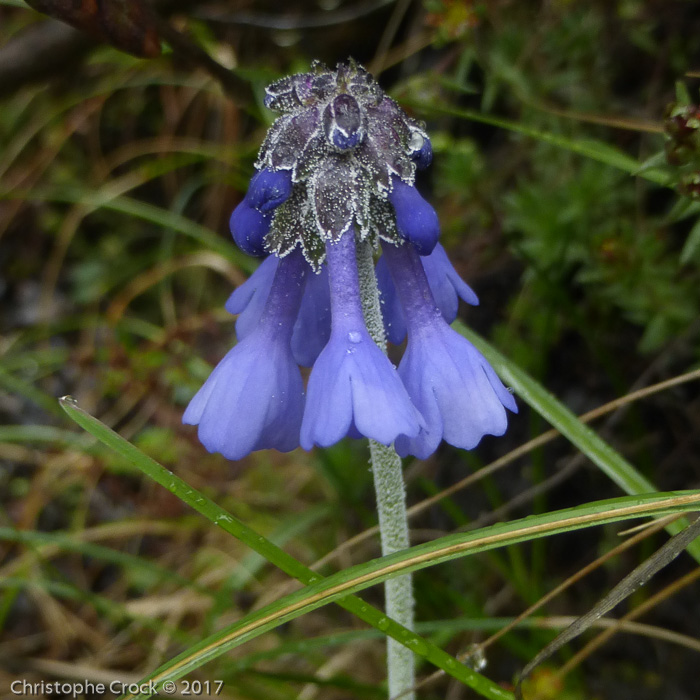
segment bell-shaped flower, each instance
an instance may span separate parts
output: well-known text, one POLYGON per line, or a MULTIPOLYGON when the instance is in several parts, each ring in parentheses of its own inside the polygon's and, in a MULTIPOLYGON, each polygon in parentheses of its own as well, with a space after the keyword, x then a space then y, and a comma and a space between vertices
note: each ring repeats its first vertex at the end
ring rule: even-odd
POLYGON ((367 331, 362 313, 355 248, 355 232, 352 228, 336 242, 326 244, 332 319, 331 337, 313 366, 307 388, 307 401, 301 429, 301 446, 308 450, 314 445, 329 446, 349 434, 364 436, 386 445, 390 444, 400 435, 416 437, 423 426, 423 421, 413 405, 392 364, 372 339, 367 331))
POLYGON ((229 459, 240 459, 254 450, 272 448, 282 451, 290 451, 299 445, 300 428, 304 405, 304 392, 301 374, 292 354, 290 344, 292 331, 302 297, 304 279, 308 265, 297 250, 280 261, 262 314, 256 327, 224 357, 189 404, 183 417, 184 424, 198 425, 198 437, 207 450, 220 453, 229 459))
MULTIPOLYGON (((420 257, 420 261, 424 269, 433 298, 443 317, 448 324, 453 322, 457 316, 459 298, 471 305, 478 305, 478 298, 470 286, 463 281, 451 263, 442 245, 438 243, 430 255, 420 257)), ((382 304, 382 313, 388 340, 397 345, 403 342, 406 335, 406 324, 401 304, 387 266, 386 257, 382 255, 376 265, 376 276, 382 304)))
POLYGON ((415 186, 408 184, 395 174, 392 179, 392 187, 387 198, 394 208, 396 216, 396 226, 401 237, 414 245, 420 255, 430 255, 438 241, 440 230, 439 220, 433 207, 420 194, 415 186))
POLYGON ((263 169, 255 174, 251 179, 248 190, 244 198, 234 210, 230 218, 230 229, 236 244, 241 250, 251 255, 260 256, 265 255, 264 239, 269 230, 274 209, 288 199, 292 191, 291 171, 263 169))
POLYGON ((406 435, 397 439, 395 446, 400 456, 413 455, 424 459, 436 450, 441 440, 460 448, 469 449, 475 447, 484 435, 503 435, 507 426, 506 408, 518 412, 513 396, 503 385, 487 361, 470 342, 450 328, 434 301, 423 266, 417 253, 409 245, 395 246, 384 244, 383 251, 401 303, 408 328, 408 344, 398 370, 401 378, 414 404, 422 414, 426 424, 417 436, 406 435))

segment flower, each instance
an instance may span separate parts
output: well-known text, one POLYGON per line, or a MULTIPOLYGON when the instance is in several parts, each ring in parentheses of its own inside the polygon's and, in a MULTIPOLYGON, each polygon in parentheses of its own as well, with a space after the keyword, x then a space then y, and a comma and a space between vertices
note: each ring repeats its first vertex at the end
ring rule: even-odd
POLYGON ((247 194, 231 215, 230 225, 235 243, 245 252, 265 258, 247 282, 233 292, 225 307, 237 317, 238 342, 217 366, 186 409, 183 422, 198 425, 199 438, 207 449, 236 460, 257 449, 328 446, 347 436, 368 438, 388 446, 393 443, 401 455, 429 456, 443 440, 460 448, 473 448, 485 434, 501 435, 507 427, 506 408, 516 412, 515 401, 482 355, 448 325, 456 318, 460 298, 475 305, 478 297, 458 275, 439 242, 440 228, 436 212, 415 188, 415 174, 432 161, 432 146, 422 124, 408 117, 363 68, 349 60, 334 71, 315 63, 310 72, 281 79, 267 88, 265 105, 280 113, 262 144, 247 194), (385 353, 384 332, 392 344, 409 340, 397 371, 385 353), (370 318, 369 330, 364 315, 376 296, 374 273, 381 298, 383 319, 370 318), (311 367, 305 397, 300 366, 311 367), (374 270, 371 254, 381 246, 384 251, 374 270))
MULTIPOLYGON (((304 277, 304 290, 299 311, 293 329, 291 341, 292 352, 297 363, 306 367, 311 367, 330 337, 330 299, 327 270, 325 266, 315 275, 309 269, 304 277)), ((248 280, 231 294, 225 305, 226 311, 239 317, 236 322, 236 334, 240 342, 256 328, 265 307, 280 259, 274 255, 269 255, 258 267, 248 280)))
POLYGON ((337 242, 327 244, 332 316, 332 328, 329 341, 314 364, 308 383, 306 407, 301 428, 301 446, 308 450, 315 444, 325 447, 335 443, 352 431, 386 445, 390 444, 400 435, 417 436, 423 423, 389 360, 372 339, 367 331, 362 312, 355 249, 355 231, 350 231, 337 242))
POLYGON ((294 327, 291 341, 292 351, 297 362, 304 367, 311 367, 330 338, 331 326, 331 301, 327 266, 323 266, 317 274, 310 273, 306 277, 306 283, 301 305, 294 327))
POLYGON ((290 343, 294 320, 300 303, 307 266, 300 253, 296 252, 279 261, 264 309, 256 327, 224 357, 189 404, 182 419, 184 423, 199 426, 198 437, 209 452, 219 452, 229 459, 239 459, 255 450, 273 448, 285 452, 299 446, 299 434, 304 404, 304 391, 300 371, 292 355, 290 343))
POLYGON ((503 385, 487 361, 472 344, 448 326, 433 298, 424 269, 417 253, 409 245, 399 246, 383 245, 384 254, 401 302, 408 328, 408 345, 397 370, 413 402, 423 417, 425 425, 417 437, 401 436, 394 445, 401 456, 412 454, 423 459, 433 453, 442 439, 459 448, 471 449, 486 435, 503 435, 507 426, 506 408, 518 412, 513 396, 503 385))

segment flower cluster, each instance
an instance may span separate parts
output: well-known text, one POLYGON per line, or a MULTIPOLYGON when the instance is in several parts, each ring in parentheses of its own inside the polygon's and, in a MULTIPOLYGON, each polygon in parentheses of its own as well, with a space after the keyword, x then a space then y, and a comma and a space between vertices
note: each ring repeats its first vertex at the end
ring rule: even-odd
POLYGON ((399 454, 426 458, 443 440, 458 447, 472 449, 485 434, 502 435, 507 423, 505 408, 517 411, 515 401, 482 355, 448 325, 456 318, 459 299, 477 305, 476 295, 458 276, 439 241, 438 215, 414 186, 416 169, 426 168, 433 158, 430 141, 421 123, 409 118, 362 67, 349 60, 334 71, 315 63, 310 72, 281 79, 267 88, 266 106, 280 113, 264 141, 247 194, 230 217, 234 242, 247 253, 265 258, 247 282, 233 292, 225 307, 237 318, 238 344, 225 356, 190 403, 182 420, 199 426, 199 438, 207 449, 236 460, 255 450, 272 447, 281 451, 331 445, 346 436, 369 438, 387 445, 394 443, 399 454), (368 331, 362 305, 363 287, 375 281, 360 279, 357 260, 368 247, 381 254, 375 269, 385 328, 368 331), (408 342, 398 371, 380 348, 385 336, 392 343, 408 342), (299 367, 312 367, 305 391, 299 367))

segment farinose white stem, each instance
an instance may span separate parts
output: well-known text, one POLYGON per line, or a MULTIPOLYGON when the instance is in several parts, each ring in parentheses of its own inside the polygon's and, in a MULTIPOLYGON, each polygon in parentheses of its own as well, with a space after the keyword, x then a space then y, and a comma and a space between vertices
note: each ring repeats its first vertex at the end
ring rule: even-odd
MULTIPOLYGON (((404 484, 401 459, 392 446, 385 446, 370 439, 370 457, 374 479, 383 556, 406 548, 410 545, 404 484)), ((369 333, 380 348, 386 353, 386 341, 374 268, 372 250, 369 243, 363 242, 357 245, 357 259, 363 312, 369 333)), ((391 638, 387 638, 387 661, 389 698, 399 696, 407 700, 414 700, 415 694, 411 689, 415 684, 414 656, 412 651, 391 638)), ((385 583, 385 611, 388 616, 409 629, 414 630, 414 603, 411 574, 388 579, 385 583)))

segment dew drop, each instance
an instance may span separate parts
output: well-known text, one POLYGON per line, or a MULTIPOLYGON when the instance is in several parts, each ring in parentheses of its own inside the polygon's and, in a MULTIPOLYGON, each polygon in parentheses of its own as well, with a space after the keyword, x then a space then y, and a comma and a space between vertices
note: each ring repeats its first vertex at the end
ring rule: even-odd
POLYGON ((361 342, 362 338, 362 336, 360 332, 354 331, 352 331, 348 333, 348 339, 351 343, 355 343, 356 344, 361 342))
POLYGON ((78 406, 78 402, 77 401, 73 396, 67 395, 60 398, 59 402, 63 404, 67 404, 71 406, 78 406))
POLYGON ((385 630, 389 627, 389 622, 388 618, 384 617, 381 617, 377 622, 377 627, 381 630, 385 630))
POLYGON ((465 661, 465 665, 478 672, 484 669, 487 665, 487 660, 482 646, 478 644, 472 644, 467 651, 467 657, 465 661))

